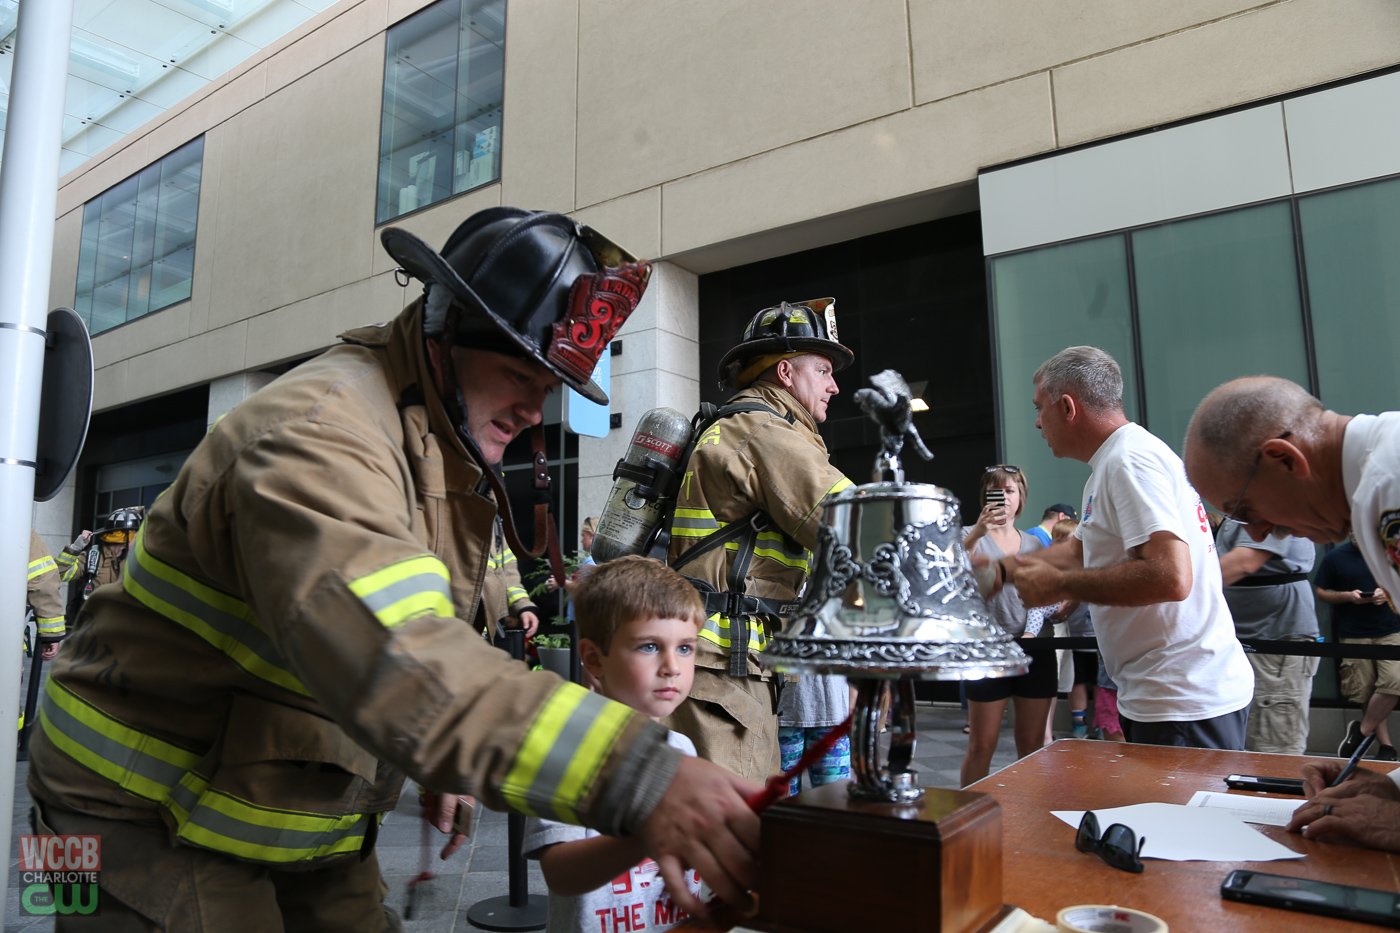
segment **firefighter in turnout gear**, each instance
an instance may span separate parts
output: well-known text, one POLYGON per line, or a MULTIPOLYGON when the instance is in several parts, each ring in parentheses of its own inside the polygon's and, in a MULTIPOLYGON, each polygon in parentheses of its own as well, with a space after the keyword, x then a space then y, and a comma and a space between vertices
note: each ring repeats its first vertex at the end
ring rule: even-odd
POLYGON ((59 592, 61 573, 58 565, 36 532, 31 529, 31 544, 28 567, 27 586, 27 602, 35 617, 36 635, 45 659, 52 659, 57 653, 59 643, 66 635, 66 622, 64 609, 59 592))
POLYGON ((139 505, 114 510, 93 533, 83 532, 63 550, 57 559, 64 581, 69 582, 68 615, 76 619, 83 604, 97 587, 118 581, 133 541, 143 519, 144 511, 139 505))
POLYGON ((643 293, 651 270, 599 234, 562 215, 501 207, 477 213, 460 225, 440 253, 399 228, 382 232, 385 249, 426 291, 390 323, 348 331, 339 345, 284 375, 219 419, 148 513, 117 585, 94 592, 47 685, 31 750, 30 782, 37 832, 102 835, 99 929, 379 931, 399 926, 386 906, 373 845, 380 819, 398 801, 405 772, 443 801, 438 826, 461 796, 642 839, 675 893, 693 867, 727 900, 744 901, 755 871, 758 823, 743 801, 757 787, 667 747, 666 729, 623 706, 514 661, 475 634, 498 502, 484 483, 514 436, 541 421, 544 399, 562 382, 601 403, 607 396, 588 379, 598 357, 643 293))
POLYGON ((506 541, 499 517, 495 524, 483 592, 483 603, 488 637, 497 642, 502 627, 521 628, 527 639, 537 631, 539 624, 539 612, 523 584, 518 560, 506 541))
MULTIPOLYGON (((66 634, 66 622, 63 604, 59 592, 61 577, 59 566, 37 533, 31 527, 31 543, 27 573, 27 606, 34 619, 34 639, 31 645, 29 634, 25 633, 25 653, 38 650, 42 663, 57 657, 60 643, 66 634)), ((19 729, 24 730, 27 713, 33 712, 26 709, 29 680, 40 667, 31 657, 21 669, 19 729)))
POLYGON ((839 391, 833 374, 851 364, 854 357, 837 339, 832 298, 766 308, 752 317, 740 342, 723 357, 720 366, 721 387, 736 391, 724 405, 749 404, 756 409, 716 419, 698 438, 680 480, 671 532, 669 562, 700 588, 708 611, 697 651, 695 680, 688 700, 668 719, 668 725, 692 738, 700 755, 757 781, 778 771, 777 681, 758 662, 769 637, 778 630, 781 616, 791 611, 808 574, 824 497, 851 484, 832 464, 816 426, 825 420, 829 399, 839 391), (720 543, 723 530, 739 533, 720 543))

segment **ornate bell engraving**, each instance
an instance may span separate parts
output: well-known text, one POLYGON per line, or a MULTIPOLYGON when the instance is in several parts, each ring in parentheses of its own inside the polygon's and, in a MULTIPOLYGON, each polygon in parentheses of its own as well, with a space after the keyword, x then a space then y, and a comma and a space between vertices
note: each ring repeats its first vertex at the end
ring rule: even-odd
POLYGON ((908 386, 897 372, 888 370, 871 379, 874 388, 857 391, 856 400, 882 428, 882 450, 876 462, 876 481, 837 492, 825 502, 812 572, 798 608, 765 651, 765 664, 785 672, 841 673, 851 678, 857 692, 852 740, 853 796, 903 803, 920 797, 916 774, 908 768, 915 739, 913 680, 960 680, 1025 674, 1030 662, 1015 640, 992 621, 974 580, 971 563, 963 547, 960 503, 948 490, 930 484, 905 483, 899 453, 907 437, 926 458, 931 457, 913 427, 908 386), (889 711, 889 760, 879 761, 880 709, 889 711))

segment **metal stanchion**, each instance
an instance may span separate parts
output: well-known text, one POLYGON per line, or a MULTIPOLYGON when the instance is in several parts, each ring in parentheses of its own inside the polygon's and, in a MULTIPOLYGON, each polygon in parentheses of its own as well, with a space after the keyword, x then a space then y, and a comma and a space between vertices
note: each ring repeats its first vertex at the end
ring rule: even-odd
MULTIPOLYGON (((529 894, 526 862, 523 852, 525 815, 513 812, 508 815, 508 848, 509 894, 485 899, 474 904, 467 911, 467 920, 476 927, 491 931, 529 931, 545 929, 549 904, 545 896, 529 894)), ((525 657, 525 640, 523 630, 507 628, 504 632, 506 649, 512 657, 523 662, 525 657)))

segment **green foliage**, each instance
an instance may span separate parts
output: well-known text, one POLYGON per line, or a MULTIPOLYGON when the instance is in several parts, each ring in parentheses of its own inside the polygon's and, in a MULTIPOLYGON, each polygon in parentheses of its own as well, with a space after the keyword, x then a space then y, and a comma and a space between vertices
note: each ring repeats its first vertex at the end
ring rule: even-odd
MULTIPOLYGON (((544 575, 539 583, 529 589, 529 594, 537 598, 549 593, 549 561, 544 558, 535 558, 535 564, 536 570, 543 570, 544 575)), ((583 550, 564 554, 564 576, 569 577, 574 576, 588 555, 583 550)))
POLYGON ((571 642, 570 636, 566 634, 538 634, 532 637, 531 642, 538 648, 548 648, 569 649, 571 642))

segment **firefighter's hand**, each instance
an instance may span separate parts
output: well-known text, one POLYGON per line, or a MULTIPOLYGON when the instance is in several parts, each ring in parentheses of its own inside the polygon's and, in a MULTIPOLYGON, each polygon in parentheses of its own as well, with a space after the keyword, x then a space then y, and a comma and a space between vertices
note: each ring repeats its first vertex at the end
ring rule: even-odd
POLYGON ((756 886, 759 816, 746 804, 746 798, 762 791, 762 785, 740 778, 718 765, 699 758, 682 758, 676 777, 641 829, 647 850, 658 864, 668 891, 676 905, 696 916, 706 915, 704 904, 691 893, 683 878, 686 868, 694 868, 722 900, 743 910, 753 902, 749 891, 756 886))
POLYGON ((90 543, 92 536, 92 531, 85 529, 68 545, 64 548, 72 553, 77 554, 86 548, 90 543))
POLYGON ((61 643, 60 641, 42 642, 40 648, 40 656, 43 661, 51 661, 58 655, 61 643))
POLYGON ((443 794, 425 790, 420 792, 423 819, 445 834, 450 834, 450 838, 441 851, 440 858, 445 860, 453 854, 467 841, 476 802, 474 798, 468 795, 443 794))
POLYGON ((526 640, 535 634, 539 626, 539 620, 538 616, 534 611, 526 610, 519 613, 519 624, 517 627, 523 630, 526 640))

